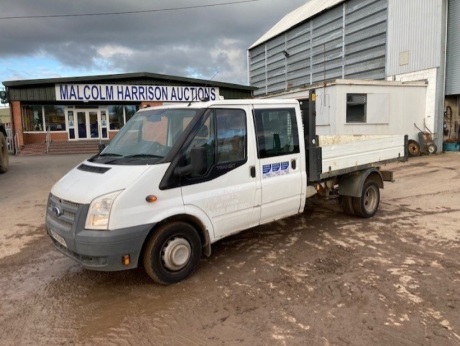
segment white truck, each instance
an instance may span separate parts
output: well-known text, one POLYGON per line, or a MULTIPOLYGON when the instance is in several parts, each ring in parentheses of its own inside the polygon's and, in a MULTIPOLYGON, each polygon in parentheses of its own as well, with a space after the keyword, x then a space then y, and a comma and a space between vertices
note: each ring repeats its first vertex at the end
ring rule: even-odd
POLYGON ((46 218, 47 231, 57 249, 89 269, 107 271, 123 270, 143 266, 148 275, 159 284, 171 284, 183 280, 195 271, 202 255, 210 256, 212 243, 243 230, 300 213, 304 210, 307 198, 314 196, 339 197, 346 213, 363 217, 372 217, 378 208, 383 181, 393 180, 391 172, 380 170, 380 166, 390 161, 407 159, 406 144, 407 136, 390 136, 362 138, 332 136, 321 138, 315 135, 314 93, 302 112, 298 100, 224 100, 147 108, 139 111, 121 130, 104 150, 74 168, 54 185, 48 199, 46 218))

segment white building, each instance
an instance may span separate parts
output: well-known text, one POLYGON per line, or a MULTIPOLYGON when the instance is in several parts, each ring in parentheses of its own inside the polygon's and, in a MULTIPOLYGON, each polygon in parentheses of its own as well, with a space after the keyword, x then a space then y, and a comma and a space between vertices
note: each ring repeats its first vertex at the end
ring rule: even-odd
MULTIPOLYGON (((459 137, 454 128, 446 136, 442 136, 446 117, 448 125, 458 123, 460 92, 460 21, 460 0, 310 0, 304 5, 288 14, 253 44, 248 50, 249 80, 250 85, 258 88, 254 93, 256 97, 269 97, 290 94, 299 99, 308 97, 307 89, 320 82, 342 79, 402 81, 425 81, 427 85, 424 100, 424 119, 417 124, 422 130, 436 133, 436 145, 441 148, 443 139, 459 137), (450 118, 444 116, 446 109, 453 114, 450 118)), ((406 123, 411 123, 414 115, 409 106, 407 108, 406 123)))

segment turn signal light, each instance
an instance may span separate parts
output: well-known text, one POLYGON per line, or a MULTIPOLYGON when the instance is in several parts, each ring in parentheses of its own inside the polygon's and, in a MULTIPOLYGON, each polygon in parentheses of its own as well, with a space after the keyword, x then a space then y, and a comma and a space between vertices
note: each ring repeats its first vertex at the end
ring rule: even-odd
POLYGON ((149 203, 153 203, 153 202, 157 201, 157 197, 153 195, 149 195, 146 197, 146 201, 149 203))
POLYGON ((122 261, 123 265, 128 266, 130 265, 130 255, 125 255, 122 257, 122 261))

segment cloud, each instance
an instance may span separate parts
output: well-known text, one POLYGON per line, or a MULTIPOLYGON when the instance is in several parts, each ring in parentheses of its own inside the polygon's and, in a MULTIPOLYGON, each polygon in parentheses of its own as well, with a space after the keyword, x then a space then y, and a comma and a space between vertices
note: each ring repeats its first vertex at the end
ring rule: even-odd
MULTIPOLYGON (((208 79, 215 75, 215 80, 247 84, 247 48, 287 13, 304 4, 307 0, 261 0, 222 6, 210 6, 227 2, 222 0, 195 0, 192 5, 207 6, 201 8, 119 15, 20 19, 0 19, 0 58, 20 60, 24 59, 42 61, 46 57, 56 64, 58 73, 70 70, 92 74, 96 71, 103 73, 144 72, 160 73, 208 79)), ((184 0, 136 0, 128 2, 123 0, 81 0, 77 1, 33 0, 2 0, 2 17, 40 15, 83 14, 191 7, 191 2, 184 0)), ((40 78, 33 68, 37 65, 26 68, 29 78, 40 78)), ((0 79, 9 81, 8 71, 0 71, 0 79)))

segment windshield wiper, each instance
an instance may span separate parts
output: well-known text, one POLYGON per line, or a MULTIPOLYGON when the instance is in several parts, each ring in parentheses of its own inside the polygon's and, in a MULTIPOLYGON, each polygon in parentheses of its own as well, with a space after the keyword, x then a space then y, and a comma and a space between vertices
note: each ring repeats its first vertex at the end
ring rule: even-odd
POLYGON ((124 155, 113 153, 103 153, 98 155, 101 157, 105 157, 112 156, 121 157, 124 155))
POLYGON ((129 155, 122 157, 125 158, 164 158, 163 156, 151 154, 132 154, 134 155, 129 155))

